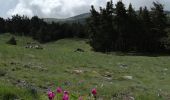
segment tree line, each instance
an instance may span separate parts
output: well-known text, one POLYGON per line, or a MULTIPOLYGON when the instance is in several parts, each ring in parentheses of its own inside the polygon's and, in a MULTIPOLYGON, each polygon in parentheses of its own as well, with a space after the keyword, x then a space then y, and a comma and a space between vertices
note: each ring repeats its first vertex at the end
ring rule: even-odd
POLYGON ((107 3, 105 8, 100 7, 99 11, 96 10, 94 6, 91 6, 91 16, 87 20, 87 24, 75 23, 53 23, 55 22, 49 23, 45 22, 45 21, 37 16, 30 18, 26 16, 15 15, 10 18, 6 19, 0 18, 0 32, 1 34, 9 32, 10 33, 16 35, 29 36, 41 43, 45 43, 47 42, 54 41, 65 38, 71 38, 75 37, 84 38, 89 38, 89 43, 95 51, 103 52, 120 51, 126 52, 130 51, 145 52, 159 52, 166 51, 170 49, 170 37, 167 33, 167 29, 170 31, 167 27, 170 27, 169 21, 167 18, 163 5, 157 2, 153 2, 153 6, 150 10, 146 7, 140 7, 138 11, 135 11, 131 3, 127 9, 126 8, 122 1, 118 1, 114 7, 112 0, 107 3))
POLYGON ((152 6, 150 10, 146 7, 140 7, 139 11, 135 11, 131 3, 128 7, 126 10, 126 8, 122 1, 118 1, 114 8, 113 1, 108 1, 106 7, 104 8, 100 7, 100 10, 98 11, 93 7, 95 6, 91 6, 91 16, 88 20, 89 36, 90 44, 96 52, 97 51, 104 52, 117 51, 121 51, 126 52, 130 51, 145 52, 159 52, 167 50, 166 46, 167 44, 166 37, 167 39, 167 33, 165 30, 167 27, 167 17, 164 11, 164 9, 163 5, 157 2, 153 2, 153 8, 152 6))
POLYGON ((80 23, 70 23, 72 24, 64 23, 53 23, 55 22, 49 23, 45 22, 42 18, 41 20, 38 16, 31 17, 33 18, 29 18, 26 16, 15 15, 10 18, 6 19, 0 18, 0 33, 6 33, 8 32, 14 35, 30 36, 31 37, 36 40, 42 43, 50 42, 51 41, 55 41, 59 39, 66 38, 71 38, 76 37, 83 38, 87 37, 86 33, 87 33, 85 29, 83 28, 86 26, 80 23))

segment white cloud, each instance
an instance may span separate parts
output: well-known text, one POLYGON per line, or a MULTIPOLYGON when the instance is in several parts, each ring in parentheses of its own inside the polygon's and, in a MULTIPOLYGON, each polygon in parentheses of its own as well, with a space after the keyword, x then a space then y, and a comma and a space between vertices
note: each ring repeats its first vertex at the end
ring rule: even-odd
POLYGON ((37 15, 41 17, 58 17, 60 18, 73 16, 77 14, 88 12, 89 12, 90 6, 93 4, 97 6, 99 6, 105 4, 107 0, 19 0, 19 2, 15 7, 11 9, 7 12, 8 16, 14 15, 17 14, 30 16, 37 15))
MULTIPOLYGON (((98 10, 99 6, 103 6, 107 4, 105 3, 110 0, 6 0, 2 2, 0 1, 0 10, 2 7, 3 5, 5 1, 6 3, 8 7, 7 7, 3 7, 3 8, 7 9, 4 11, 5 13, 6 11, 6 15, 5 15, 0 12, 0 15, 7 16, 7 15, 9 16, 17 14, 30 16, 37 15, 41 17, 54 17, 59 18, 68 17, 83 13, 88 12, 89 12, 90 8, 91 5, 95 5, 96 10, 97 8, 98 10), (13 5, 9 3, 14 3, 16 4, 11 7, 10 5, 13 5)), ((127 5, 131 2, 137 10, 139 7, 140 6, 149 6, 151 5, 153 1, 159 1, 164 4, 166 9, 170 9, 169 3, 170 5, 170 0, 123 0, 123 2, 127 5)), ((115 3, 119 0, 113 0, 113 3, 115 3)), ((2 11, 3 13, 3 9, 2 11)))
POLYGON ((27 3, 25 2, 22 1, 24 0, 19 0, 19 2, 16 6, 15 9, 11 9, 6 13, 9 15, 16 15, 14 14, 24 15, 33 16, 33 12, 32 12, 30 8, 29 10, 27 3))

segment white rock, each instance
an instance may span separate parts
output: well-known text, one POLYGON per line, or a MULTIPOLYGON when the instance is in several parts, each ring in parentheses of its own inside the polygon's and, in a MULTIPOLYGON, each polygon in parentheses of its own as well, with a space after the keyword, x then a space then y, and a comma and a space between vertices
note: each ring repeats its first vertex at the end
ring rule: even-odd
POLYGON ((166 68, 164 68, 164 71, 168 71, 168 69, 166 68))
POLYGON ((124 79, 131 80, 133 79, 133 76, 123 76, 124 79))

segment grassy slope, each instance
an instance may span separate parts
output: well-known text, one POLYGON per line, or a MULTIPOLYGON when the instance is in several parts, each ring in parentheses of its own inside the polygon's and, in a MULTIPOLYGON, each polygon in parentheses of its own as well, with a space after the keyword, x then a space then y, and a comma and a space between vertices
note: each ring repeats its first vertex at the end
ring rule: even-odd
POLYGON ((109 100, 113 96, 119 100, 120 99, 132 96, 137 100, 165 100, 170 98, 170 61, 170 57, 168 56, 148 57, 150 56, 134 56, 124 55, 124 56, 113 54, 104 54, 92 52, 88 44, 86 44, 84 40, 74 39, 66 39, 60 40, 54 43, 43 44, 44 50, 28 49, 24 48, 26 42, 33 40, 28 38, 22 37, 17 37, 18 43, 20 43, 16 46, 11 46, 4 43, 9 39, 9 35, 7 34, 5 35, 0 35, 0 67, 1 73, 6 72, 5 76, 0 76, 0 99, 4 97, 5 94, 12 93, 22 98, 35 98, 30 88, 32 86, 38 90, 38 98, 46 100, 44 91, 50 86, 50 84, 54 83, 53 87, 60 86, 69 91, 78 95, 88 95, 89 91, 92 87, 97 87, 99 94, 100 98, 104 98, 104 100, 109 100), (128 76, 133 76, 133 80, 127 80, 122 78, 122 76, 128 76), (85 50, 85 53, 78 52, 74 52, 77 48, 81 48, 85 50), (75 70, 82 70, 86 72, 78 74, 72 72, 75 70), (127 65, 127 68, 121 68, 120 65, 127 65), (27 87, 27 90, 19 88, 20 87, 27 87), (109 74, 112 78, 104 76, 109 74), (30 86, 23 86, 24 83, 30 86), (161 96, 157 97, 159 93, 161 96), (81 81, 81 84, 77 84, 81 81), (21 96, 19 94, 25 94, 21 96), (13 89, 10 88, 13 87, 13 89))

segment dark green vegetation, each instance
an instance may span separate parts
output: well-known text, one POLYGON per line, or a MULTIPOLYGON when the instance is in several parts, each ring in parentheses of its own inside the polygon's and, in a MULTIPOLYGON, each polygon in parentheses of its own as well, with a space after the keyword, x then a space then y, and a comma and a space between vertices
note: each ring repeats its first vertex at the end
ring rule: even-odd
POLYGON ((17 42, 14 37, 11 37, 9 41, 7 41, 7 44, 16 45, 17 45, 17 42))
POLYGON ((42 19, 41 19, 36 16, 32 17, 31 19, 25 16, 14 15, 16 16, 12 16, 11 20, 10 18, 6 19, 0 18, 0 33, 3 34, 4 32, 8 32, 15 35, 23 36, 27 36, 31 37, 36 40, 42 43, 51 42, 49 41, 54 41, 65 38, 71 38, 76 37, 83 38, 87 37, 86 31, 84 27, 85 27, 85 25, 78 22, 70 23, 57 23, 51 22, 53 23, 47 23, 42 19))
POLYGON ((15 37, 17 41, 17 46, 11 45, 5 43, 10 39, 11 35, 5 34, 0 36, 0 98, 1 100, 7 96, 10 96, 10 98, 22 98, 25 100, 33 100, 33 98, 37 100, 47 100, 46 92, 48 87, 53 87, 61 86, 65 89, 79 96, 79 95, 88 96, 92 88, 96 87, 98 91, 98 97, 107 100, 114 98, 117 100, 122 100, 122 98, 130 98, 134 97, 137 100, 168 100, 170 97, 170 82, 169 78, 170 74, 170 58, 168 55, 160 56, 162 55, 138 56, 134 54, 124 54, 120 53, 104 54, 91 51, 91 47, 87 44, 86 45, 86 40, 78 39, 63 39, 56 42, 47 43, 42 45, 43 49, 41 50, 30 48, 31 49, 25 48, 28 42, 33 42, 38 43, 30 38, 24 37, 15 37), (81 52, 77 51, 76 52, 77 48, 82 48, 85 52, 81 52), (54 84, 53 86, 50 84, 54 84))
POLYGON ((153 2, 153 6, 150 11, 149 11, 147 7, 141 7, 139 12, 136 12, 133 8, 131 4, 130 4, 128 8, 126 9, 123 3, 120 1, 114 6, 112 2, 113 1, 111 1, 107 3, 106 8, 100 8, 100 12, 96 11, 92 5, 91 10, 92 15, 89 20, 89 25, 90 33, 90 43, 91 45, 94 49, 96 51, 108 52, 113 51, 122 51, 129 52, 127 51, 148 52, 165 52, 167 49, 167 41, 165 41, 167 37, 167 32, 164 30, 169 27, 167 21, 167 16, 165 11, 164 13, 164 10, 163 5, 157 2, 153 2))

